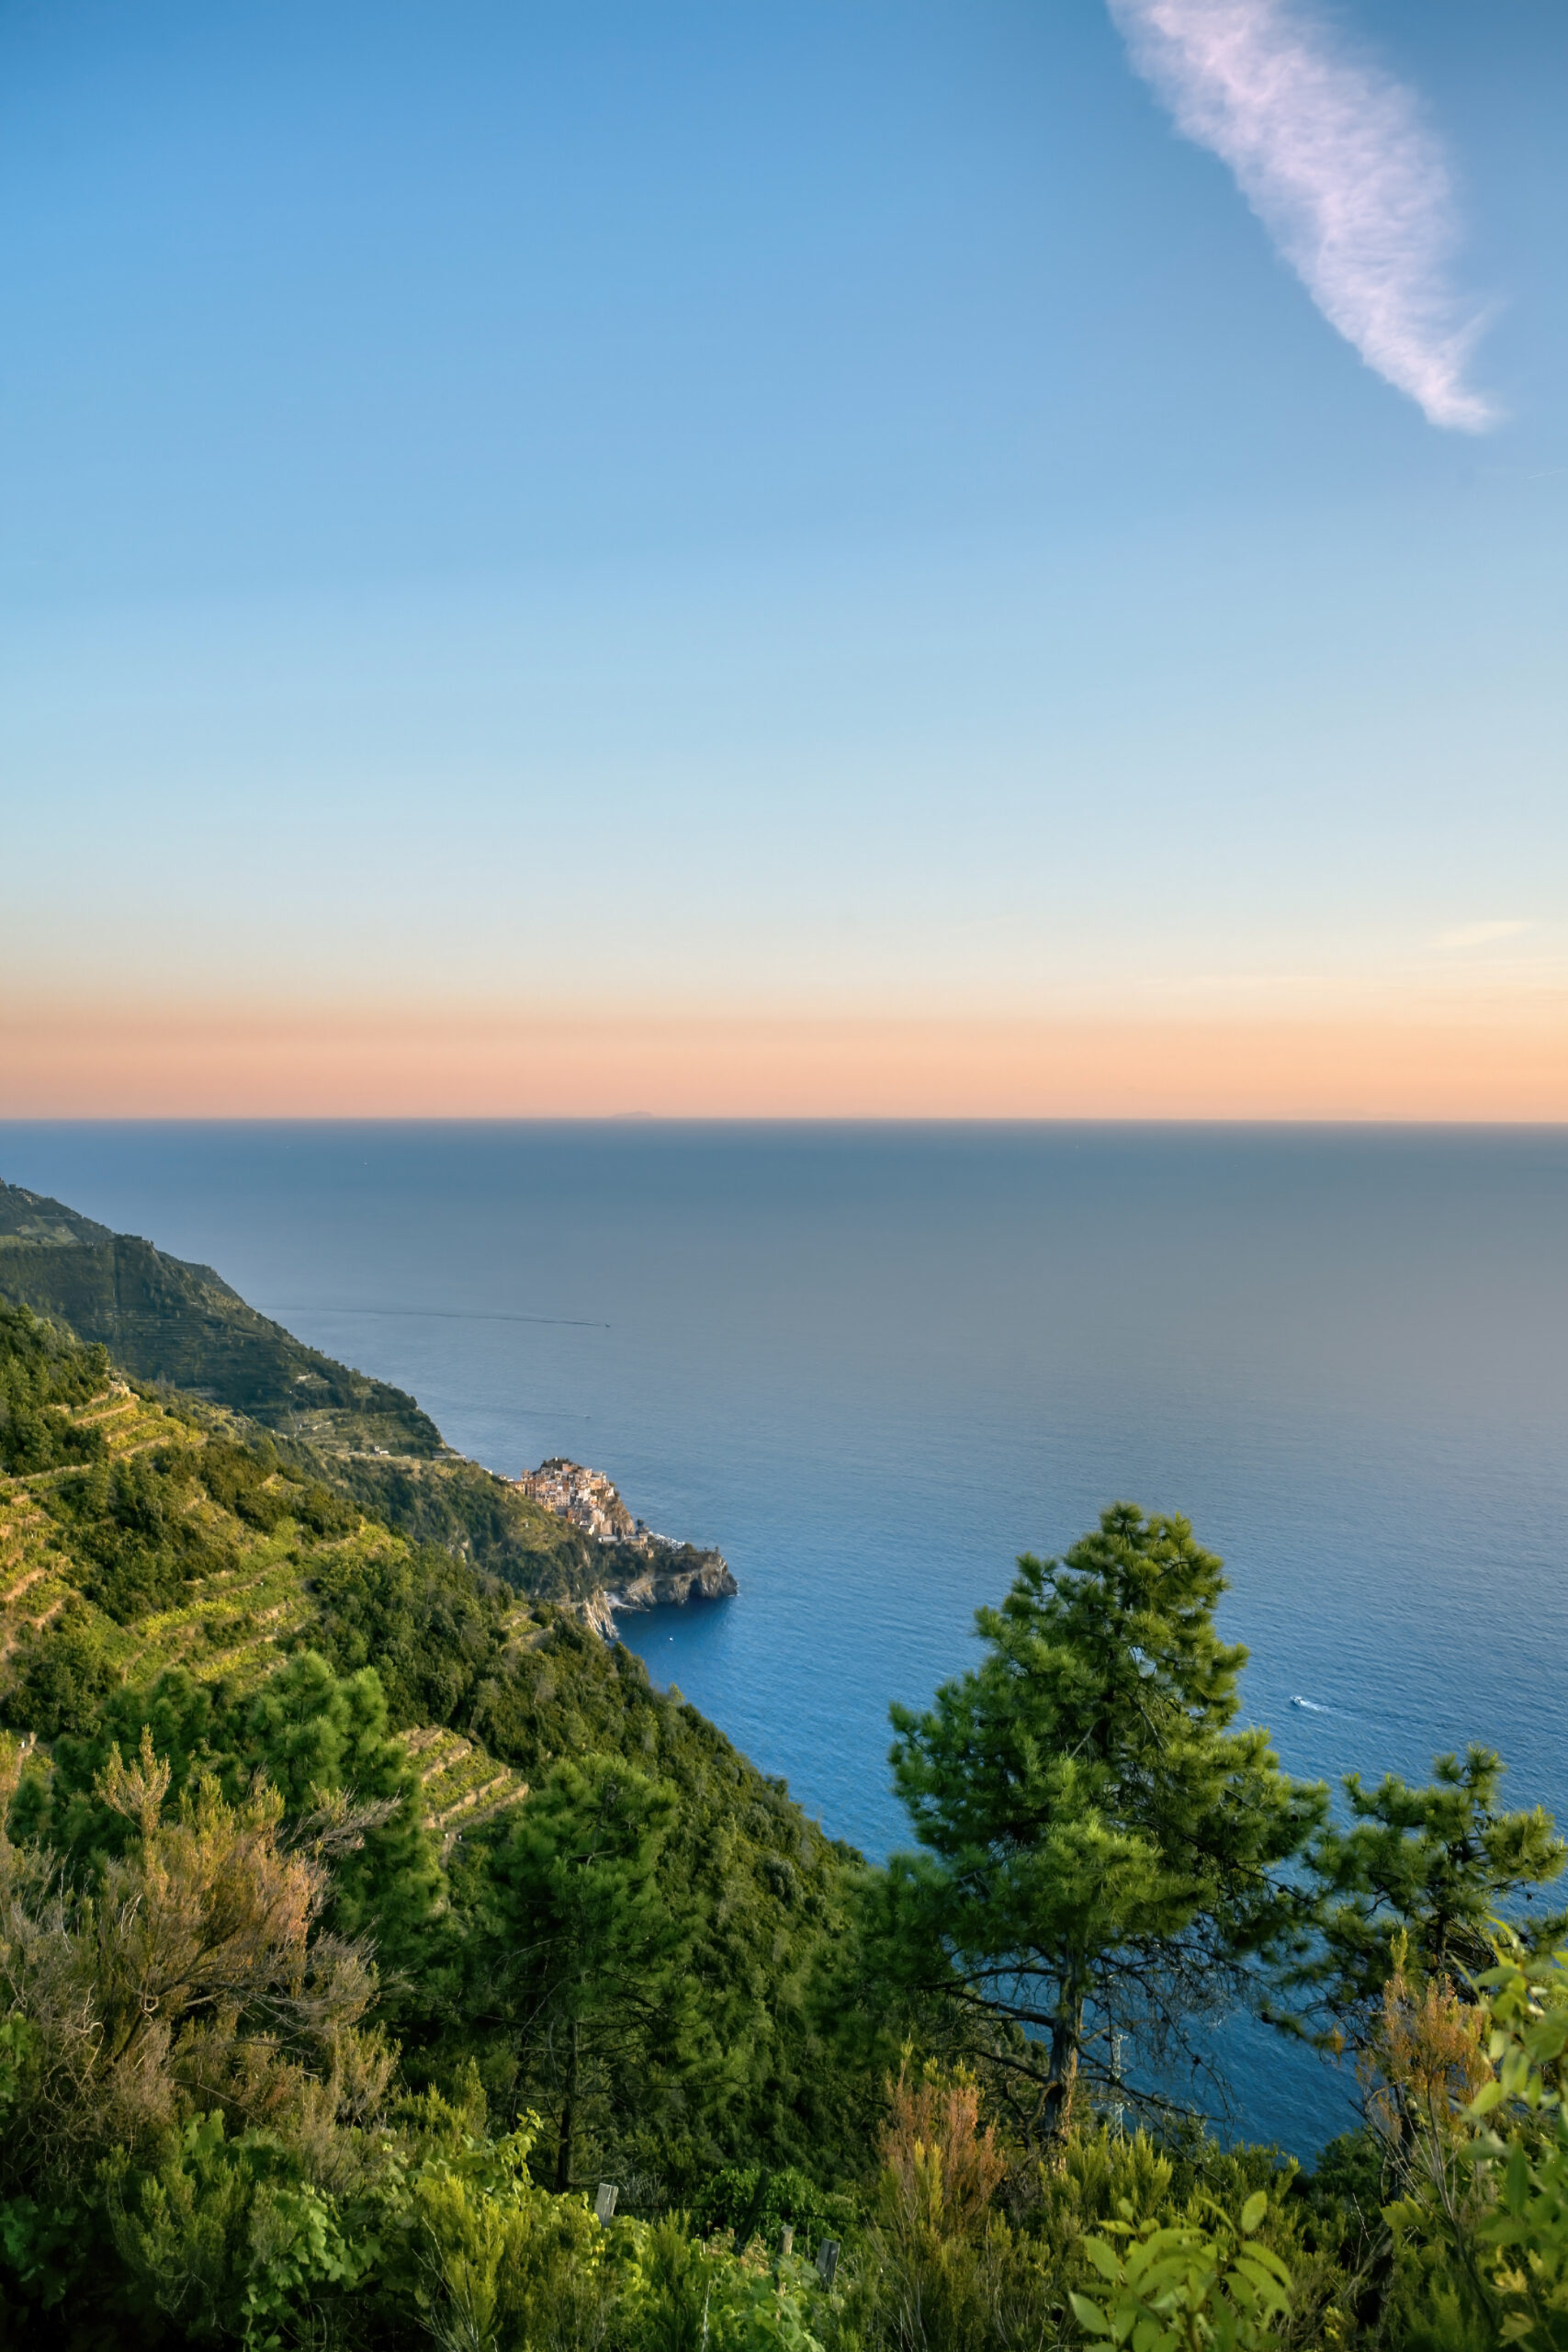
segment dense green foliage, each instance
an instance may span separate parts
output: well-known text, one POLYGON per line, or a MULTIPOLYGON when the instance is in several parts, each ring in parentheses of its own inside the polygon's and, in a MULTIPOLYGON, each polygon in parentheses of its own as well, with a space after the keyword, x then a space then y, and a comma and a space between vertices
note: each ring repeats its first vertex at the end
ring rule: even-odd
POLYGON ((107 1410, 92 1466, 51 1472, 25 1487, 35 1548, 21 1555, 1 1704, 7 1722, 50 1746, 49 1769, 26 1774, 13 1826, 81 1872, 123 1857, 126 1830, 99 1786, 114 1755, 136 1754, 144 1733, 167 1768, 166 1810, 206 1785, 238 1805, 258 1770, 283 1803, 286 1835, 338 1796, 394 1808, 335 1861, 329 1919, 341 1933, 373 1936, 381 1971, 378 2015, 399 2024, 410 2081, 481 2080, 495 2115, 511 2123, 539 2104, 550 2116, 553 2168, 571 2178, 610 2162, 683 2189, 760 2143, 785 2155, 847 2137, 851 2107, 818 2064, 807 1996, 814 1950, 837 1930, 850 1861, 676 1693, 655 1693, 638 1660, 549 1607, 520 1612, 514 1591, 441 1550, 400 1543, 267 1446, 242 1442, 209 1414, 181 1417, 128 1391, 113 1401, 103 1363, 17 1310, 0 1327, 18 1363, 52 1362, 59 1393, 107 1410), (399 1736, 441 1725, 500 1770, 502 1803, 456 1815, 469 1834, 443 1858, 422 1813, 421 1752, 399 1736), (259 1568, 268 1611, 230 1605, 259 1568), (649 2093, 653 2064, 666 2071, 662 2107, 649 2093), (637 1815, 630 1843, 600 1834, 637 1815), (521 1815, 515 1803, 530 1781, 539 1793, 521 1815))
POLYGON ((107 1351, 101 1347, 84 1349, 73 1344, 51 1326, 25 1314, 0 1308, 0 1469, 10 1475, 26 1475, 64 1464, 100 1458, 104 1450, 99 1432, 73 1419, 69 1408, 85 1404, 105 1385, 108 1372, 107 1351))
MULTIPOLYGON (((1289 1982, 1314 1999, 1327 2019, 1327 2034, 1362 2048, 1378 2016, 1393 1933, 1402 1933, 1414 1966, 1429 1978, 1479 1973, 1492 1963, 1495 1920, 1562 1873, 1568 1849, 1543 1809, 1502 1811, 1497 1804, 1504 1767, 1495 1753, 1472 1745, 1462 1762, 1452 1754, 1435 1758, 1433 1784, 1415 1789, 1392 1774, 1369 1792, 1355 1773, 1345 1780, 1348 1822, 1325 1822, 1314 1841, 1312 1869, 1321 1894, 1316 1943, 1289 1982)), ((1532 1942, 1547 1946, 1568 1932, 1568 1918, 1559 1912, 1538 1918, 1530 1929, 1532 1942)))
POLYGON ((1037 2086, 1040 2128, 1053 2133, 1081 2068, 1109 2083, 1123 2043, 1165 2054, 1189 2018, 1235 2004, 1252 1964, 1273 1956, 1296 1928, 1300 1905, 1284 1871, 1322 1816, 1325 1793, 1287 1781, 1260 1732, 1233 1730, 1243 1651, 1219 1643, 1212 1615, 1224 1583, 1219 1561, 1195 1544, 1186 1522, 1117 1507, 1059 1564, 1025 1558, 1002 1609, 978 1614, 987 1653, 977 1668, 942 1688, 928 1713, 895 1707, 894 1774, 925 1854, 897 1859, 889 1875, 892 1934, 905 1959, 964 2006, 1026 2030, 1005 2060, 1014 2076, 1037 2086))
POLYGON ((619 1546, 604 1546, 479 1464, 467 1460, 377 1459, 362 1453, 328 1453, 319 1445, 294 1445, 292 1455, 367 1511, 417 1544, 437 1546, 501 1578, 520 1592, 545 1600, 588 1598, 626 1573, 619 1546))
POLYGON ((980 1612, 981 1660, 919 1713, 895 1710, 895 1766, 920 1851, 869 1871, 629 1653, 440 1544, 409 1542, 287 1440, 116 1376, 106 1354, 19 1308, 0 1312, 0 2340, 45 2346, 446 2346, 460 2352, 1027 2352, 1101 2344, 1446 2352, 1568 2344, 1568 1958, 1495 1919, 1561 1871, 1564 1849, 1544 1814, 1500 1809, 1495 1757, 1439 1758, 1431 1787, 1348 1782, 1339 1815, 1235 1724, 1241 1655, 1214 1633, 1221 1569, 1184 1525, 1118 1506, 1060 1563, 1025 1559, 1002 1607, 980 1612), (1242 1999, 1354 2052, 1366 2120, 1306 2176, 1271 2149, 1222 2149, 1170 2096, 1170 2042, 1242 1999))

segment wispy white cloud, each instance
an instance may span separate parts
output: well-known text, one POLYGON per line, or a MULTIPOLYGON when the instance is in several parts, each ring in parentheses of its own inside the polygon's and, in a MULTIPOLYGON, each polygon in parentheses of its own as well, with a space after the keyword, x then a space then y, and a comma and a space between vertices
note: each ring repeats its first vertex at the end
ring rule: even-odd
POLYGON ((1532 927, 1527 920, 1509 919, 1475 922, 1449 930, 1438 935, 1434 944, 1439 948, 1460 950, 1480 946, 1522 934, 1532 927))
POLYGON ((1433 424, 1479 432, 1496 421, 1493 404, 1465 383, 1466 364, 1483 319, 1459 304, 1447 274, 1456 235, 1452 193, 1444 156, 1409 90, 1348 45, 1302 0, 1108 0, 1137 69, 1164 99, 1182 133, 1219 156, 1326 319, 1385 379, 1415 399, 1433 424))

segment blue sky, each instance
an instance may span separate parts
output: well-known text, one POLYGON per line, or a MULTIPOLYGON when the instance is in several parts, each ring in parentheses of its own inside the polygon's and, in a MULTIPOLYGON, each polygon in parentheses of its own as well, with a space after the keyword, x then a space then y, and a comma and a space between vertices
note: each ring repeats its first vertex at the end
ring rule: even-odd
POLYGON ((1568 351, 1568 16, 1547 0, 1300 7, 1326 53, 1397 84, 1453 186, 1455 298, 1487 312, 1466 377, 1497 417, 1486 433, 1446 429, 1369 368, 1312 302, 1218 157, 1180 136, 1100 0, 1036 5, 452 6, 0 6, 0 721, 9 872, 0 974, 11 1007, 178 1009, 449 1007, 452 1018, 1409 1019, 1413 1006, 1550 1026, 1568 994, 1563 758, 1568 351))

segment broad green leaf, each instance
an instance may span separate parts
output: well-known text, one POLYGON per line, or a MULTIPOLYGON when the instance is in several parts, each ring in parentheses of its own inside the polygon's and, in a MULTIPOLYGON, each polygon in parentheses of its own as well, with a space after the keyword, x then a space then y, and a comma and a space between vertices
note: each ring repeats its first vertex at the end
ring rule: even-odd
POLYGON ((1530 2186, 1530 2170, 1528 2154, 1522 2143, 1516 2143, 1510 2154, 1505 2177, 1504 2198, 1507 2210, 1516 2216, 1523 2212, 1530 2186))

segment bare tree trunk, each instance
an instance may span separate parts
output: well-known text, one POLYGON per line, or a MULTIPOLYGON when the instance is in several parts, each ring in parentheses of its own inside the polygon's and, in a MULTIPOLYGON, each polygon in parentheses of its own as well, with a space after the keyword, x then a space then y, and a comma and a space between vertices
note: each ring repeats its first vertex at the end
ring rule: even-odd
POLYGON ((1081 1994, 1069 1985, 1051 2026, 1049 2075, 1044 2096, 1043 2120, 1046 2139, 1059 2138, 1067 2128, 1077 2076, 1085 2004, 1081 1994))
POLYGON ((567 2083, 562 2101, 558 2143, 555 2188, 558 2194, 564 2194, 570 2189, 577 2109, 580 2086, 580 2023, 574 2018, 570 2028, 570 2052, 567 2083))

